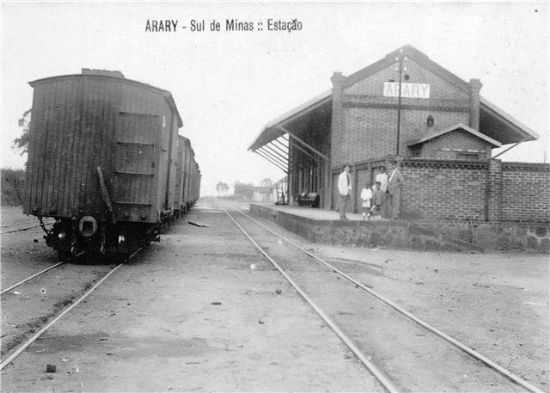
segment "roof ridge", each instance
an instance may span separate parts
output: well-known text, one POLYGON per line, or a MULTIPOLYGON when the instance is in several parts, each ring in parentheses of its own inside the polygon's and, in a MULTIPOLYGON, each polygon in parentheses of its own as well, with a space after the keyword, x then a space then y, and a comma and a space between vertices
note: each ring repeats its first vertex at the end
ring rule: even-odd
POLYGON ((502 144, 494 139, 468 126, 461 122, 459 122, 443 129, 428 133, 420 138, 414 141, 407 143, 408 146, 412 146, 426 142, 451 132, 461 129, 481 139, 482 139, 496 147, 502 146, 502 144))

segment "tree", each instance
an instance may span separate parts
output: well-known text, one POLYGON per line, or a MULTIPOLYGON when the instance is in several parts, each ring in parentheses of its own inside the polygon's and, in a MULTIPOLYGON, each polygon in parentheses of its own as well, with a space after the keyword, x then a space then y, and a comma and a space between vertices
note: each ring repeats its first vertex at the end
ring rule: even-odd
POLYGON ((216 188, 217 193, 220 195, 226 194, 229 190, 229 185, 226 183, 221 181, 217 183, 216 188))
POLYGON ((30 139, 30 131, 29 133, 31 122, 31 112, 32 108, 24 112, 22 116, 19 120, 18 126, 22 129, 22 133, 20 137, 16 138, 13 142, 13 148, 21 150, 21 155, 27 153, 30 139))

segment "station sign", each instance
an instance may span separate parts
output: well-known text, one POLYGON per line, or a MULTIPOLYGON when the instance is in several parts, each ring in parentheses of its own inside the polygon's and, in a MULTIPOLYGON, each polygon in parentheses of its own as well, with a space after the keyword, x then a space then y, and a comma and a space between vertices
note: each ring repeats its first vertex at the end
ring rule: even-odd
MULTIPOLYGON (((410 98, 417 98, 426 99, 430 98, 430 84, 412 83, 401 83, 401 97, 410 98)), ((383 95, 387 97, 398 97, 399 93, 399 82, 384 82, 384 86, 383 95)))

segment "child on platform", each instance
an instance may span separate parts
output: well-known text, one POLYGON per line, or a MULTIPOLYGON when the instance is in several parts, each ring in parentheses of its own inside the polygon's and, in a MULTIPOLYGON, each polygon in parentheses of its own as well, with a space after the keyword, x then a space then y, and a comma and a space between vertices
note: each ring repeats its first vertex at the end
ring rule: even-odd
POLYGON ((369 182, 366 182, 365 186, 361 191, 360 197, 362 202, 361 207, 362 205, 362 218, 363 220, 368 219, 370 219, 371 213, 371 205, 372 207, 371 201, 373 197, 373 193, 371 188, 369 182))

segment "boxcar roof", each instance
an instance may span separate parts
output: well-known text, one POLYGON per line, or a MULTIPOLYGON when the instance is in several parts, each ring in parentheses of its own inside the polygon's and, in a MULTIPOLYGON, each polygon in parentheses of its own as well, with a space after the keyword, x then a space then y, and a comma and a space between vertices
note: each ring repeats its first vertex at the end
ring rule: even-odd
POLYGON ((71 74, 48 77, 39 79, 29 82, 29 86, 33 87, 36 85, 60 79, 81 77, 90 78, 106 79, 116 81, 118 82, 123 81, 126 83, 136 85, 150 90, 160 94, 166 99, 169 105, 176 115, 178 120, 178 127, 183 127, 183 122, 172 94, 168 91, 145 83, 134 80, 101 74, 84 73, 82 74, 71 74))

